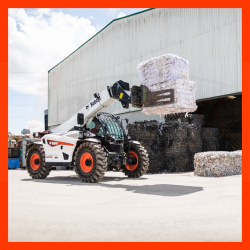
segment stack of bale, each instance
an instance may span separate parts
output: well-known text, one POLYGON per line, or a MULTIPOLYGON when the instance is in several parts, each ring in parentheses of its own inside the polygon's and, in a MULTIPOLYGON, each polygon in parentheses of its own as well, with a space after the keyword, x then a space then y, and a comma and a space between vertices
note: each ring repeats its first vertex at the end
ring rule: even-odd
MULTIPOLYGON (((196 83, 189 80, 189 67, 188 62, 184 59, 175 55, 170 54, 166 54, 158 57, 152 58, 139 64, 137 68, 139 72, 140 79, 142 84, 148 87, 150 91, 154 92, 155 91, 170 89, 174 89, 174 103, 169 105, 165 105, 150 107, 144 107, 142 111, 146 114, 168 114, 175 113, 186 112, 186 113, 195 111, 197 108, 195 101, 195 95, 196 83)), ((167 98, 160 101, 169 100, 169 98, 167 98)))
POLYGON ((165 123, 166 122, 170 122, 174 121, 183 122, 189 122, 190 120, 190 115, 185 115, 185 113, 176 113, 174 114, 169 114, 164 116, 165 123))
POLYGON ((130 135, 132 139, 139 141, 143 147, 145 147, 149 156, 150 164, 150 168, 149 172, 154 173, 158 173, 163 171, 164 167, 162 163, 164 160, 164 158, 162 154, 161 155, 162 147, 161 142, 162 144, 161 136, 162 138, 161 130, 161 126, 162 124, 157 122, 156 120, 152 120, 148 121, 144 120, 146 121, 141 121, 130 123, 127 126, 128 131, 128 135, 130 135))
POLYGON ((165 159, 163 163, 164 167, 164 169, 169 171, 170 172, 175 172, 188 171, 189 169, 189 163, 188 165, 189 158, 187 149, 188 147, 188 136, 187 132, 188 124, 187 122, 183 122, 174 121, 170 122, 167 122, 163 125, 164 129, 164 134, 162 138, 164 141, 164 146, 165 146, 163 151, 164 159, 165 159))
POLYGON ((188 129, 188 136, 189 140, 188 143, 188 147, 189 161, 190 167, 193 171, 194 161, 194 157, 195 153, 200 152, 202 152, 202 141, 201 136, 202 126, 204 123, 205 116, 203 115, 198 115, 194 114, 192 115, 188 115, 188 120, 189 124, 188 129))
POLYGON ((197 126, 194 124, 190 124, 188 128, 188 133, 189 139, 188 146, 189 162, 192 168, 194 164, 194 155, 198 152, 202 152, 202 147, 201 130, 202 130, 201 127, 197 126))
POLYGON ((155 120, 133 122, 127 125, 128 133, 134 140, 138 140, 146 149, 149 155, 150 164, 148 172, 152 173, 169 172, 177 172, 190 171, 194 170, 194 155, 199 152, 209 149, 209 151, 217 150, 217 148, 212 146, 218 145, 217 128, 202 128, 204 121, 204 115, 197 115, 193 114, 185 115, 185 113, 180 113, 178 114, 170 114, 165 116, 165 122, 161 123, 155 120), (202 131, 207 131, 203 133, 202 131))
POLYGON ((195 154, 194 161, 194 167, 195 169, 194 174, 198 176, 202 176, 217 177, 233 175, 242 173, 242 151, 227 152, 225 151, 217 151, 213 152, 211 151, 209 152, 204 152, 195 154))
MULTIPOLYGON (((139 72, 141 83, 149 88, 152 92, 160 90, 174 89, 174 103, 169 105, 163 105, 151 107, 143 107, 142 111, 146 114, 162 114, 167 115, 165 118, 165 123, 160 123, 155 120, 136 122, 128 124, 128 133, 132 138, 141 142, 148 152, 150 163, 148 171, 152 173, 165 171, 176 172, 193 170, 193 164, 194 154, 202 151, 202 141, 201 137, 202 131, 201 127, 204 121, 204 116, 194 115, 186 115, 190 112, 194 112, 197 108, 195 101, 195 90, 196 86, 195 82, 189 81, 189 66, 187 61, 180 57, 171 54, 167 54, 159 57, 152 58, 139 64, 137 68, 139 72)), ((206 147, 209 144, 207 139, 204 139, 206 147)), ((203 138, 207 138, 205 134, 203 138)), ((164 99, 169 101, 169 98, 164 99)))
POLYGON ((219 134, 219 130, 216 128, 203 127, 201 132, 202 144, 202 150, 203 152, 210 151, 214 151, 218 150, 219 146, 218 138, 217 140, 219 134))
MULTIPOLYGON (((190 171, 194 169, 194 154, 202 151, 201 127, 204 123, 204 115, 195 115, 193 114, 185 115, 185 113, 180 113, 176 114, 165 115, 165 122, 173 121, 172 122, 178 122, 179 131, 182 131, 182 133, 178 133, 176 129, 175 143, 179 144, 179 149, 175 148, 176 156, 171 165, 171 169, 167 168, 171 171, 179 172, 182 171, 190 171)), ((166 158, 168 158, 168 149, 166 153, 166 158)))

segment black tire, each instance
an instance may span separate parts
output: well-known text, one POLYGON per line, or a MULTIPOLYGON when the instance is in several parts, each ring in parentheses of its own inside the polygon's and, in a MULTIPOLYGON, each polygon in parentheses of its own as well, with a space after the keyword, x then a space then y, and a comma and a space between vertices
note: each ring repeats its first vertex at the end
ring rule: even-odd
POLYGON ((27 170, 30 176, 34 179, 42 179, 46 178, 49 174, 51 170, 51 167, 45 166, 45 153, 43 147, 37 144, 34 144, 28 149, 26 161, 27 166, 27 170), (33 159, 35 155, 39 155, 36 157, 39 161, 39 165, 37 164, 35 164, 37 168, 38 169, 34 169, 34 159, 33 159))
MULTIPOLYGON (((147 152, 144 147, 143 147, 139 144, 131 144, 130 149, 130 151, 135 152, 138 158, 138 163, 137 167, 133 170, 129 170, 126 166, 123 166, 123 171, 127 177, 128 176, 130 178, 138 178, 145 174, 148 169, 149 163, 149 158, 147 152)), ((126 147, 125 150, 126 153, 128 153, 128 147, 126 147)))
POLYGON ((108 164, 107 163, 107 158, 106 153, 100 144, 87 142, 83 142, 77 149, 74 158, 75 167, 75 171, 79 178, 84 182, 88 183, 92 183, 99 182, 103 177, 107 169, 108 164), (91 156, 89 159, 91 160, 92 164, 89 168, 89 172, 83 171, 87 169, 86 168, 85 164, 81 161, 81 159, 85 160, 84 155, 88 155, 89 153, 91 156))

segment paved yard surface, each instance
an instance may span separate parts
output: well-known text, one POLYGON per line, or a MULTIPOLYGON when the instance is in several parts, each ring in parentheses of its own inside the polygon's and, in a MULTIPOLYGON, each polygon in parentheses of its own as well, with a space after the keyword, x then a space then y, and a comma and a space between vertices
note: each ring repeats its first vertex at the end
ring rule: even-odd
POLYGON ((25 170, 9 170, 9 242, 25 241, 164 241, 242 241, 242 214, 241 175, 217 178, 207 177, 195 177, 192 172, 176 174, 148 174, 138 179, 128 179, 120 172, 107 172, 103 180, 97 184, 85 184, 78 179, 74 171, 52 171, 46 180, 32 180, 25 170))

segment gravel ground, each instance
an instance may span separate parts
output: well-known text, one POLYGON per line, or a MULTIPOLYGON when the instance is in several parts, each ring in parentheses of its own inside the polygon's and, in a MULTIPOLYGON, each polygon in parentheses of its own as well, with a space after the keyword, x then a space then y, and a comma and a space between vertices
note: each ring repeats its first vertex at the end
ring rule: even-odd
POLYGON ((242 175, 224 177, 200 177, 194 176, 193 172, 165 174, 147 174, 137 179, 128 179, 120 172, 107 172, 101 183, 93 184, 82 183, 77 177, 74 171, 52 171, 46 179, 40 180, 34 180, 30 178, 26 170, 9 170, 9 225, 8 230, 10 242, 59 241, 91 241, 96 242, 111 241, 130 241, 134 242, 143 241, 185 241, 189 242, 198 241, 212 242, 217 241, 242 242, 242 175))

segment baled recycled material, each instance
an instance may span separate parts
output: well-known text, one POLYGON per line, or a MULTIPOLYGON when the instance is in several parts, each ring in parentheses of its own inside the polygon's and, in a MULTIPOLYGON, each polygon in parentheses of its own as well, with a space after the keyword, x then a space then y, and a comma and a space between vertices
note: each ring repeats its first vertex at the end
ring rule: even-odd
POLYGON ((171 54, 166 54, 161 56, 152 58, 148 60, 141 62, 137 67, 142 84, 147 86, 148 87, 155 84, 160 82, 171 81, 178 79, 190 80, 189 79, 189 66, 188 61, 178 56, 171 54))
POLYGON ((242 151, 227 152, 225 151, 212 151, 208 152, 196 153, 194 156, 194 174, 198 176, 202 176, 217 177, 234 175, 243 173, 242 172, 242 151))
MULTIPOLYGON (((190 112, 194 112, 197 108, 195 101, 195 97, 196 83, 192 81, 189 81, 189 67, 188 62, 184 59, 175 55, 170 54, 166 54, 158 57, 152 58, 139 64, 137 68, 139 72, 140 79, 143 85, 147 86, 151 92, 161 90, 170 89, 174 89, 174 94, 175 96, 173 104, 157 106, 153 107, 144 107, 142 112, 146 114, 150 114, 152 113, 162 115, 178 113, 183 112, 187 113, 190 112)), ((163 99, 161 101, 170 100, 168 99, 163 99)))
POLYGON ((203 143, 206 143, 206 149, 213 150, 218 150, 218 148, 210 147, 212 145, 218 145, 218 135, 217 137, 218 128, 212 128, 206 129, 204 134, 205 138, 209 137, 209 143, 202 139, 201 133, 203 128, 201 127, 204 123, 205 116, 203 115, 190 114, 185 117, 185 113, 177 113, 175 114, 170 114, 165 116, 165 122, 162 123, 156 120, 135 121, 127 125, 128 133, 131 138, 140 142, 142 146, 146 149, 149 157, 149 167, 148 172, 151 173, 175 172, 190 171, 194 171, 194 155, 199 152, 203 152, 203 143))
MULTIPOLYGON (((183 113, 194 112, 197 108, 197 106, 195 102, 195 95, 196 83, 194 82, 181 79, 176 79, 178 80, 171 81, 171 83, 167 82, 164 82, 160 84, 156 84, 149 87, 150 91, 156 91, 166 89, 174 89, 174 103, 172 104, 158 106, 152 107, 147 107, 142 110, 145 114, 150 114, 152 113, 162 115, 176 113, 180 113, 185 112, 183 113)), ((164 101, 169 99, 164 99, 160 101, 164 101)))

